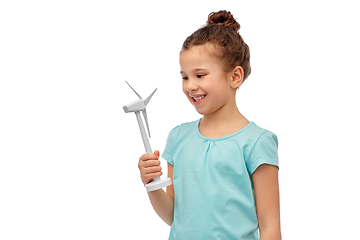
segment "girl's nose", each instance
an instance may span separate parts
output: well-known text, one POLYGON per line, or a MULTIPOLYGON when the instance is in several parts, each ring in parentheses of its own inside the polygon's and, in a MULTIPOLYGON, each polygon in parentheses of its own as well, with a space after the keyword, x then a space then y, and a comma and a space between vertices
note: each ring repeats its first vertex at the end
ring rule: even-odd
POLYGON ((188 92, 193 92, 197 90, 198 90, 199 86, 197 85, 196 81, 189 79, 187 84, 186 88, 188 92))

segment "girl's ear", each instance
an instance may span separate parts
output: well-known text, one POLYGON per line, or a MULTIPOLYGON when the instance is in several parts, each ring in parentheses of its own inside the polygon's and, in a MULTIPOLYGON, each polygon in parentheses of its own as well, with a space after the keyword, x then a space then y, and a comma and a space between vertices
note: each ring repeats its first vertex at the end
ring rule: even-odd
POLYGON ((242 84, 244 75, 244 71, 242 67, 240 66, 236 66, 232 72, 231 83, 231 87, 236 89, 242 84))

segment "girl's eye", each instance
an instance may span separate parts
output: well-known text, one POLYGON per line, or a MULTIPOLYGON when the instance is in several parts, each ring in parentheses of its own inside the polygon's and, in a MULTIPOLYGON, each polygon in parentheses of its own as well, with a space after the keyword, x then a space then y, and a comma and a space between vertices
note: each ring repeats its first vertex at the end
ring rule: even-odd
POLYGON ((183 80, 188 80, 188 77, 182 77, 183 80))
POLYGON ((204 74, 199 74, 198 73, 197 78, 201 78, 205 76, 204 74))

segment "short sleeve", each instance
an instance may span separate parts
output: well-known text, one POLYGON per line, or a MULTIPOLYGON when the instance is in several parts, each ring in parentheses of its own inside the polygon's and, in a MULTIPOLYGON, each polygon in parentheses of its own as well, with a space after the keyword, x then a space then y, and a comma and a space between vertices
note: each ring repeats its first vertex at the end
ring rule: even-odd
POLYGON ((179 131, 179 126, 178 126, 171 130, 168 136, 165 148, 163 154, 160 156, 163 158, 172 165, 174 165, 174 161, 173 157, 174 151, 174 147, 179 131))
POLYGON ((260 136, 254 145, 251 151, 250 152, 249 157, 246 162, 248 170, 252 175, 256 169, 261 165, 264 164, 268 164, 273 165, 278 167, 278 141, 277 136, 273 133, 269 131, 266 131, 260 136))

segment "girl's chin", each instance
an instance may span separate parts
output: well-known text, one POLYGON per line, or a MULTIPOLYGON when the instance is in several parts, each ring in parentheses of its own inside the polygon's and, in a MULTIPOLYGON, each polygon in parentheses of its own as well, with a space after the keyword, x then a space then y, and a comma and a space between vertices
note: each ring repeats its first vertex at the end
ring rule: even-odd
POLYGON ((194 106, 196 111, 201 115, 206 115, 210 113, 206 110, 206 109, 195 106, 194 106))
POLYGON ((190 102, 197 112, 201 115, 206 115, 210 113, 209 110, 210 109, 206 109, 204 104, 202 103, 206 102, 203 100, 206 100, 206 96, 205 98, 199 101, 200 102, 195 102, 194 99, 190 98, 189 99, 190 102))

